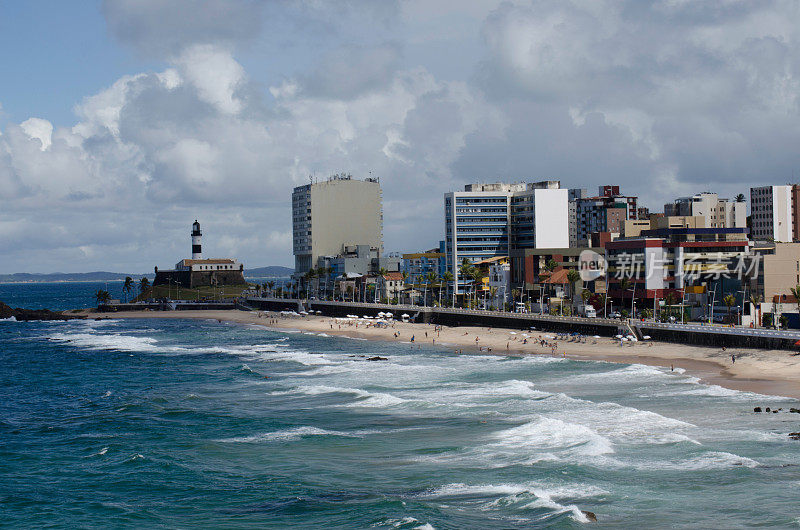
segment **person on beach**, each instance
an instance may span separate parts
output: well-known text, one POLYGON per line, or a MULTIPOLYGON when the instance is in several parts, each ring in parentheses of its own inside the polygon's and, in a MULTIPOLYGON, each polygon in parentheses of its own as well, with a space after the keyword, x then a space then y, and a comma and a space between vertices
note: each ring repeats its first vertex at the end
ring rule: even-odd
POLYGON ((412 335, 412 336, 410 340, 410 341, 412 344, 415 340, 415 335, 412 335))
POLYGON ((731 354, 732 365, 733 364, 735 364, 735 361, 736 359, 734 354, 731 354))

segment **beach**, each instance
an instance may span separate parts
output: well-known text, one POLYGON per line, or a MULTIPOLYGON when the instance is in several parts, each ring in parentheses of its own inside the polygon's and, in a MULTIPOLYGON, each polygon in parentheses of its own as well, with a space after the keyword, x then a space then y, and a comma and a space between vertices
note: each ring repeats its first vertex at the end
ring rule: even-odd
POLYGON ((704 382, 736 390, 800 399, 800 358, 785 350, 773 350, 705 347, 650 341, 620 343, 619 339, 586 337, 580 340, 559 340, 555 333, 469 326, 451 327, 393 321, 388 327, 377 327, 364 320, 347 320, 321 316, 290 316, 268 311, 211 310, 207 311, 151 312, 147 311, 104 313, 88 313, 89 318, 129 318, 206 319, 262 326, 277 330, 292 330, 370 340, 406 343, 410 349, 420 348, 424 345, 443 347, 470 354, 482 353, 489 355, 544 355, 618 363, 639 364, 683 370, 704 382))

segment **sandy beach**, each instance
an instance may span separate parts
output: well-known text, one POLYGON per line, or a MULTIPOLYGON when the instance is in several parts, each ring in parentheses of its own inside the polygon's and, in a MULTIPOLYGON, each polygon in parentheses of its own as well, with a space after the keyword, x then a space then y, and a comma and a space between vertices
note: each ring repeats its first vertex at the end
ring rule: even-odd
POLYGON ((730 348, 726 349, 693 346, 651 341, 620 344, 617 339, 588 337, 582 342, 558 340, 556 333, 467 326, 453 327, 394 322, 388 328, 369 325, 363 321, 349 322, 329 317, 315 316, 283 316, 275 312, 218 311, 210 311, 89 313, 88 318, 137 318, 212 319, 221 321, 258 325, 279 330, 297 330, 346 337, 407 343, 410 348, 432 345, 449 348, 463 353, 553 355, 576 359, 587 359, 620 363, 636 363, 684 370, 705 382, 733 389, 800 399, 800 356, 794 356, 790 351, 730 348))

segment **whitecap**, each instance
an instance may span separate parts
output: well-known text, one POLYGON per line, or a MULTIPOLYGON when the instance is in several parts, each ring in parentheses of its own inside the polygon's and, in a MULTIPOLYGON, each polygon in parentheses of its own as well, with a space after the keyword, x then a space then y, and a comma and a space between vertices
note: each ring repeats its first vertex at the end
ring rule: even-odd
POLYGON ((311 426, 301 426, 294 428, 239 437, 235 437, 217 440, 223 443, 251 443, 296 441, 308 436, 336 436, 356 438, 360 437, 361 435, 354 433, 323 429, 311 426))
POLYGON ((17 322, 17 319, 13 315, 7 318, 0 319, 0 322, 17 322))
POLYGON ((157 350, 156 346, 157 340, 150 337, 136 337, 124 335, 114 334, 76 333, 56 333, 46 338, 52 341, 71 344, 84 348, 96 350, 112 350, 132 352, 152 352, 157 350))

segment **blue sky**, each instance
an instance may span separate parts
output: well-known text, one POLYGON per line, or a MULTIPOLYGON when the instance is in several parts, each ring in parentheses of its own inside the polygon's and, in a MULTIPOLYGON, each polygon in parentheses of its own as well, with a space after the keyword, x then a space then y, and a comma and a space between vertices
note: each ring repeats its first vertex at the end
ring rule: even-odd
POLYGON ((188 253, 188 229, 195 217, 203 222, 206 254, 237 257, 248 266, 292 263, 289 197, 293 186, 336 172, 379 176, 383 185, 386 251, 412 251, 436 246, 443 232, 442 194, 474 181, 560 179, 564 186, 594 188, 615 183, 655 211, 676 197, 709 190, 732 197, 754 185, 787 183, 799 170, 800 6, 791 0, 755 2, 616 1, 370 0, 173 0, 33 1, 0 2, 0 247, 0 272, 108 270, 139 272, 169 266, 188 253))

